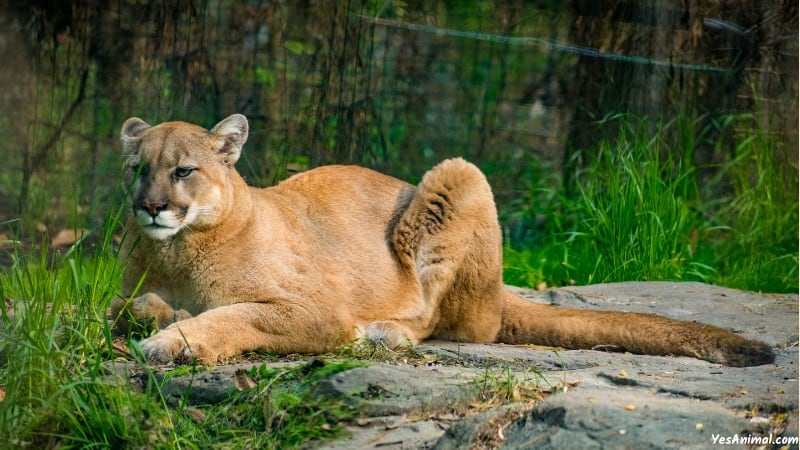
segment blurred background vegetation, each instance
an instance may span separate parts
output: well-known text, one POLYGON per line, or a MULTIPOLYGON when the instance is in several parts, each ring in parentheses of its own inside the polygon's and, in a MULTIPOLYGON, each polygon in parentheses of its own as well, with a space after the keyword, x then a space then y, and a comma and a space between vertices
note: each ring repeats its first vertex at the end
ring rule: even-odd
POLYGON ((635 279, 690 279, 772 291, 797 291, 798 3, 793 1, 742 2, 729 0, 669 1, 542 0, 538 1, 378 1, 180 0, 165 2, 142 0, 0 0, 0 123, 0 222, 16 219, 6 237, 19 238, 28 229, 51 234, 65 228, 100 229, 109 208, 121 204, 119 128, 125 119, 135 115, 151 123, 181 119, 208 127, 235 111, 248 116, 252 131, 239 169, 252 184, 268 186, 296 172, 327 163, 356 163, 414 182, 440 159, 461 155, 482 167, 493 186, 507 240, 507 281, 516 283, 553 285, 635 279))

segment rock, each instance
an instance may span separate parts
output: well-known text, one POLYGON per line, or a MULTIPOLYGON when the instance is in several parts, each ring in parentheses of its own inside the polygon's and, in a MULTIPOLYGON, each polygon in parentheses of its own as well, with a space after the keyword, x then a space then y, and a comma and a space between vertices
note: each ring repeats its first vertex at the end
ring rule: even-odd
POLYGON ((761 411, 767 413, 798 409, 798 384, 797 380, 798 354, 796 347, 778 350, 776 364, 752 367, 734 368, 686 357, 663 357, 603 352, 587 350, 536 351, 524 346, 487 345, 481 344, 461 344, 433 341, 420 346, 418 350, 434 353, 444 358, 451 358, 458 352, 458 360, 478 365, 495 364, 507 364, 518 372, 537 372, 547 381, 564 385, 574 385, 575 390, 593 387, 631 386, 669 396, 705 400, 714 400, 732 408, 746 409, 758 404, 761 411))
MULTIPOLYGON (((487 448, 703 448, 715 446, 713 439, 756 436, 798 437, 798 295, 763 295, 696 283, 644 282, 560 288, 542 292, 513 288, 526 299, 575 308, 653 313, 681 320, 694 320, 727 328, 749 338, 759 339, 775 347, 776 363, 762 366, 734 368, 685 357, 662 357, 584 350, 564 350, 528 345, 479 344, 429 341, 418 346, 416 351, 431 355, 434 364, 420 365, 375 363, 335 374, 317 383, 313 395, 339 398, 360 413, 361 418, 346 426, 350 434, 334 442, 316 442, 316 448, 353 449, 402 449, 435 448, 442 450, 475 446, 487 448), (544 400, 512 403, 486 410, 486 378, 491 372, 508 378, 507 383, 520 383, 541 389, 544 400)), ((229 366, 166 381, 162 391, 176 402, 186 394, 189 405, 218 402, 235 391, 235 371, 239 368, 249 369, 250 365, 229 366)), ((502 389, 505 381, 499 377, 495 382, 502 389)))
POLYGON ((441 366, 433 367, 418 367, 378 364, 339 373, 321 382, 315 387, 316 395, 328 396, 343 399, 346 404, 361 411, 362 415, 368 417, 388 416, 413 413, 422 414, 449 409, 458 409, 478 395, 478 386, 472 381, 476 372, 454 367, 441 366))
POLYGON ((491 437, 498 441, 502 442, 505 435, 502 430, 508 425, 509 417, 514 417, 515 407, 520 405, 508 405, 502 407, 494 408, 488 411, 467 417, 453 424, 436 443, 433 450, 458 450, 473 447, 484 439, 491 437))
POLYGON ((336 442, 324 444, 323 448, 340 450, 345 449, 359 450, 370 448, 375 448, 395 450, 413 450, 431 448, 440 438, 445 431, 446 427, 436 420, 413 420, 403 416, 390 416, 379 422, 372 422, 370 426, 359 427, 355 426, 348 426, 349 436, 336 442))
POLYGON ((507 439, 502 448, 506 449, 623 448, 645 449, 650 448, 707 448, 713 445, 713 435, 729 436, 751 432, 755 434, 758 429, 733 412, 714 402, 664 397, 650 392, 642 392, 632 388, 600 389, 554 395, 539 404, 526 416, 510 425, 505 433, 507 439))
POLYGON ((447 366, 421 367, 376 364, 366 367, 358 368, 336 374, 315 386, 315 395, 342 399, 345 403, 361 412, 362 417, 377 418, 349 427, 350 437, 334 443, 327 443, 322 448, 339 449, 357 449, 370 448, 393 449, 411 449, 429 448, 433 446, 457 416, 450 414, 443 418, 434 413, 465 410, 468 403, 477 399, 480 390, 474 379, 480 371, 447 366))
POLYGON ((496 410, 467 417, 452 424, 435 445, 437 449, 466 448, 480 444, 477 440, 489 433, 501 433, 505 440, 494 443, 502 448, 705 448, 714 445, 713 438, 763 436, 771 433, 776 413, 789 412, 786 424, 778 425, 781 436, 797 437, 798 407, 797 295, 762 295, 695 283, 621 283, 556 289, 544 292, 517 289, 528 300, 574 308, 653 313, 681 320, 694 320, 724 327, 751 338, 759 339, 777 347, 775 364, 755 367, 733 368, 689 358, 660 357, 584 350, 561 350, 530 346, 491 345, 429 341, 417 347, 419 351, 435 354, 445 360, 474 367, 505 366, 521 377, 538 374, 548 383, 561 389, 541 402, 531 411, 503 428, 493 423, 503 412, 496 410))
MULTIPOLYGON (((205 405, 218 403, 226 399, 238 391, 236 383, 236 374, 238 370, 248 371, 255 366, 259 366, 262 364, 253 362, 219 367, 207 370, 203 369, 195 373, 171 377, 156 373, 162 381, 161 392, 167 402, 173 406, 177 405, 185 398, 185 405, 205 405)), ((267 364, 271 367, 276 368, 290 367, 302 364, 299 362, 291 363, 279 362, 267 364)))

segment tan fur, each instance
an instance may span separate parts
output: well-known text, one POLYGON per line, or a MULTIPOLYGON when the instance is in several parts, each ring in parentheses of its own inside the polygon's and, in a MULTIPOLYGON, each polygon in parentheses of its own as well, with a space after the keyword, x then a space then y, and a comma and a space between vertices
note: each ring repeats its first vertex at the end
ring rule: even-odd
POLYGON ((415 344, 432 337, 470 342, 534 343, 571 348, 590 348, 600 345, 654 355, 687 355, 731 365, 753 365, 773 361, 772 349, 762 343, 746 340, 720 328, 645 315, 571 310, 526 302, 507 291, 502 283, 501 236, 490 186, 479 169, 461 159, 446 160, 428 172, 417 187, 358 166, 327 166, 305 172, 267 189, 250 188, 233 167, 249 132, 245 116, 232 115, 209 131, 188 123, 170 122, 151 127, 137 118, 128 119, 121 130, 132 191, 132 213, 121 252, 125 266, 122 293, 125 298, 138 289, 139 296, 130 303, 118 300, 113 310, 124 330, 128 312, 137 318, 154 318, 163 329, 140 344, 148 356, 160 362, 194 357, 208 363, 254 349, 275 352, 324 352, 361 336, 393 346, 406 340, 415 344))

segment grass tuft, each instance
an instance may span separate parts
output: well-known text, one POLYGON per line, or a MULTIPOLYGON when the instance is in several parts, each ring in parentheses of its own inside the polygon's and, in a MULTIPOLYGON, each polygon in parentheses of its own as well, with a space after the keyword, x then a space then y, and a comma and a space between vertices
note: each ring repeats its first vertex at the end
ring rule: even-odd
POLYGON ((546 217, 546 223, 528 247, 516 248, 506 245, 504 252, 504 275, 507 283, 533 287, 545 282, 548 286, 641 280, 699 281, 748 290, 775 292, 798 292, 798 188, 797 169, 777 160, 782 151, 769 137, 756 131, 736 137, 735 157, 722 167, 715 168, 716 177, 699 186, 701 168, 693 162, 695 147, 701 139, 688 131, 694 124, 678 119, 662 125, 654 132, 648 132, 646 124, 617 116, 628 124, 616 140, 601 142, 591 152, 591 161, 577 177, 577 194, 573 197, 546 188, 547 179, 534 184, 535 198, 545 191, 549 204, 529 214, 546 217), (707 192, 716 192, 719 198, 709 198, 707 192))
POLYGON ((762 132, 755 132, 749 136, 741 136, 735 148, 735 157, 724 167, 724 171, 731 181, 733 191, 722 203, 716 216, 719 222, 725 224, 711 237, 716 250, 715 261, 719 275, 715 281, 728 287, 768 292, 797 292, 798 288, 798 201, 798 169, 796 165, 778 160, 777 156, 791 154, 786 148, 762 132))

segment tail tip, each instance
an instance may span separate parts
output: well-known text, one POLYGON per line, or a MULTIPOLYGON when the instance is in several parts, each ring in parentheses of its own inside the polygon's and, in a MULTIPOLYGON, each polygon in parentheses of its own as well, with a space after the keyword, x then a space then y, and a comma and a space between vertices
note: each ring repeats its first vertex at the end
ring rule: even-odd
POLYGON ((772 347, 760 341, 746 340, 742 341, 722 350, 711 358, 712 362, 716 362, 733 367, 744 367, 757 366, 774 363, 776 356, 772 347))

